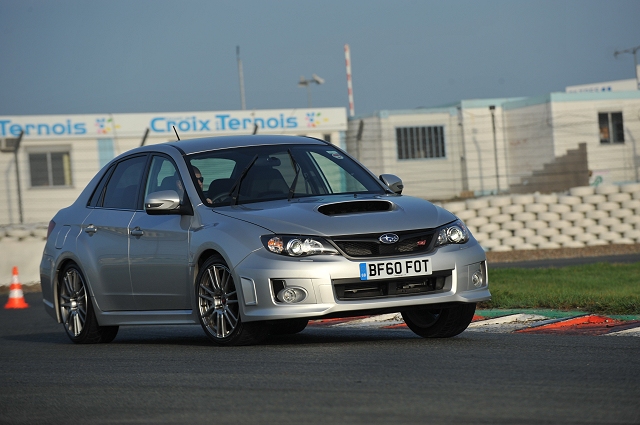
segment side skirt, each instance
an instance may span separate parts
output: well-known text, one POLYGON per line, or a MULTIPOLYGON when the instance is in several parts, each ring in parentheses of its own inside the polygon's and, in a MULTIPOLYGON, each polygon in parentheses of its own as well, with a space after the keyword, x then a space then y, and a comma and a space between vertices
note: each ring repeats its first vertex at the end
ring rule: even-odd
POLYGON ((167 310, 163 311, 123 311, 95 312, 100 326, 113 326, 136 325, 190 325, 199 323, 192 310, 167 310))

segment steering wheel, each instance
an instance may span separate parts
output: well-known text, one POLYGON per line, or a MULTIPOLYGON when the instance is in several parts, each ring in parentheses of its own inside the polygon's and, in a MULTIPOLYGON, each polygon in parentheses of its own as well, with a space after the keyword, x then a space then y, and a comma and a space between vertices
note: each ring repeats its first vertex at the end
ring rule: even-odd
POLYGON ((212 204, 221 203, 231 198, 231 195, 230 194, 226 192, 221 192, 223 193, 218 194, 211 199, 211 202, 212 204))

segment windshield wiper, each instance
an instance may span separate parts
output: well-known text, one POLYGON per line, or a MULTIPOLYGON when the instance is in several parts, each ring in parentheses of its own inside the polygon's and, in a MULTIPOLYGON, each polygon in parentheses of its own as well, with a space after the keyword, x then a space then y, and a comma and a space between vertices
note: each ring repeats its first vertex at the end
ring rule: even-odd
POLYGON ((292 184, 289 189, 288 196, 288 201, 292 201, 290 200, 293 199, 298 178, 300 170, 300 168, 295 159, 290 149, 288 149, 288 151, 291 161, 293 167, 294 167, 295 171, 295 175, 292 184))
POLYGON ((239 192, 242 181, 247 174, 250 169, 255 163, 259 156, 256 154, 248 165, 244 169, 232 187, 229 193, 232 197, 230 205, 237 205, 238 201, 239 192))

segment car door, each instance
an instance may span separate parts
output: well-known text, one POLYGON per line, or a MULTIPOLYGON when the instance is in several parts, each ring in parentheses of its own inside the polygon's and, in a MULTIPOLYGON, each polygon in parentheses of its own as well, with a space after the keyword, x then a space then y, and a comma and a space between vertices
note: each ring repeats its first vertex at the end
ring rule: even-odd
POLYGON ((97 191, 92 198, 91 212, 84 221, 78 240, 79 252, 85 270, 90 281, 98 308, 103 311, 114 311, 135 310, 136 306, 133 297, 129 267, 129 227, 135 212, 136 200, 139 196, 140 188, 147 157, 143 155, 125 159, 114 165, 111 171, 105 175, 105 183, 99 185, 97 191))
MULTIPOLYGON (((135 301, 138 310, 191 310, 191 284, 189 280, 189 232, 192 216, 174 215, 149 215, 144 210, 141 201, 129 225, 130 233, 130 247, 129 256, 132 286, 135 301)), ((183 197, 183 184, 175 165, 169 157, 154 154, 151 159, 143 199, 147 194, 160 190, 175 190, 183 197)))

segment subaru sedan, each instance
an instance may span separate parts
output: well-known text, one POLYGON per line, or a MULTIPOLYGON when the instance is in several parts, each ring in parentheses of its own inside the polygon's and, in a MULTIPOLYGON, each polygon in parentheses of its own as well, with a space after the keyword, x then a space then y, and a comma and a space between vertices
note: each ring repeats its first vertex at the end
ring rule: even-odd
POLYGON ((448 211, 425 200, 403 195, 403 182, 392 174, 374 175, 341 149, 323 140, 305 137, 252 135, 195 139, 141 147, 117 156, 96 175, 73 204, 57 213, 50 223, 40 269, 44 305, 49 314, 62 325, 74 343, 111 342, 121 326, 199 324, 215 345, 255 345, 271 335, 293 334, 304 330, 310 320, 399 312, 410 329, 421 337, 452 337, 464 331, 473 318, 477 302, 490 300, 485 253, 461 220, 448 211))

